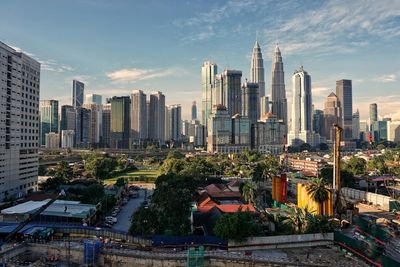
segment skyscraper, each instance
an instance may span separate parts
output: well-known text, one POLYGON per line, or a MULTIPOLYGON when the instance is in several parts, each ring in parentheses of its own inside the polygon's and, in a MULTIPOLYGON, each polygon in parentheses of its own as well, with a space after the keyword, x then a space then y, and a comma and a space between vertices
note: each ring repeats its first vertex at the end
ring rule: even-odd
POLYGON ((335 124, 342 125, 342 112, 341 103, 336 95, 332 92, 327 98, 324 105, 324 109, 325 131, 323 134, 329 142, 334 142, 335 138, 335 129, 333 125, 335 124))
POLYGON ((357 108, 357 110, 354 114, 353 112, 352 121, 352 138, 356 140, 359 140, 360 138, 360 118, 359 111, 357 108))
POLYGON ((87 109, 83 107, 77 107, 76 109, 75 130, 75 146, 78 148, 88 148, 90 144, 89 143, 89 128, 90 114, 90 110, 87 109))
POLYGON ((319 135, 314 133, 312 126, 312 105, 311 82, 311 77, 303 68, 301 65, 300 69, 295 71, 292 78, 293 88, 292 113, 291 130, 288 136, 288 144, 295 146, 305 143, 315 146, 319 144, 319 135))
POLYGON ((142 90, 134 90, 131 95, 131 132, 132 134, 131 139, 135 142, 142 140, 147 139, 148 135, 148 118, 146 100, 146 94, 144 94, 142 90))
POLYGON ((111 114, 110 123, 111 121, 110 130, 110 147, 118 149, 129 149, 130 145, 130 133, 131 129, 130 124, 130 96, 121 96, 119 97, 115 96, 110 100, 111 106, 111 114))
POLYGON ((109 103, 105 103, 107 104, 103 104, 103 108, 102 109, 103 113, 102 118, 102 122, 101 141, 101 146, 104 147, 110 147, 111 142, 110 142, 111 122, 111 104, 109 103))
POLYGON ((283 120, 283 121, 287 128, 288 124, 287 109, 287 103, 285 87, 284 78, 284 71, 282 58, 280 50, 277 44, 276 46, 272 62, 272 76, 271 93, 272 109, 272 113, 276 115, 278 120, 283 120))
POLYGON ((160 92, 155 92, 150 95, 150 99, 148 111, 148 135, 151 140, 159 142, 161 144, 163 144, 165 139, 165 95, 160 92))
POLYGON ((192 103, 191 114, 191 118, 192 120, 196 120, 197 118, 197 108, 196 101, 193 101, 192 103))
POLYGON ((372 103, 371 105, 370 103, 370 123, 372 124, 374 122, 378 121, 378 108, 376 103, 372 103))
POLYGON ((65 105, 61 106, 61 115, 60 130, 71 130, 75 131, 76 124, 75 119, 76 121, 76 111, 73 106, 69 105, 65 105))
POLYGON ((202 122, 206 127, 207 129, 207 123, 210 112, 211 114, 213 102, 212 101, 214 86, 215 77, 217 74, 217 66, 216 64, 209 61, 207 61, 203 63, 201 70, 201 78, 202 100, 202 122))
POLYGON ((260 98, 260 118, 265 114, 270 112, 270 108, 269 97, 265 96, 261 97, 260 98))
POLYGON ((265 87, 264 70, 262 54, 261 49, 259 45, 258 40, 256 40, 253 50, 252 55, 251 67, 250 71, 251 77, 251 82, 253 83, 257 83, 259 88, 259 96, 261 97, 265 95, 265 87))
POLYGON ((343 140, 351 140, 353 136, 352 133, 352 118, 353 114, 352 101, 352 82, 351 80, 347 80, 341 79, 343 80, 336 81, 336 94, 340 103, 340 105, 342 109, 342 113, 341 117, 342 123, 341 123, 343 130, 343 140))
POLYGON ((90 147, 98 147, 100 144, 100 139, 102 127, 102 106, 101 104, 91 103, 86 103, 82 106, 87 109, 89 113, 89 120, 86 122, 88 126, 88 141, 90 145, 90 147))
POLYGON ((247 117, 250 121, 250 125, 256 123, 260 116, 259 113, 260 108, 259 105, 260 104, 259 99, 259 85, 256 83, 245 82, 242 87, 242 115, 247 117))
POLYGON ((181 106, 178 104, 174 105, 169 105, 168 108, 168 121, 166 119, 166 123, 170 124, 165 128, 168 128, 169 132, 168 136, 171 141, 181 141, 181 129, 182 125, 181 112, 181 106))
POLYGON ((59 118, 58 113, 59 102, 56 100, 41 100, 40 103, 40 143, 43 147, 45 144, 45 136, 46 134, 51 132, 56 133, 58 133, 58 122, 59 118))
POLYGON ((102 105, 102 96, 97 94, 87 94, 85 99, 85 103, 88 104, 93 104, 102 105))
POLYGON ((222 105, 218 105, 213 107, 213 111, 209 118, 209 126, 207 130, 208 131, 207 140, 208 138, 207 145, 207 152, 224 152, 224 147, 230 144, 232 140, 232 118, 229 113, 226 107, 222 105))
POLYGON ((316 109, 313 113, 313 131, 316 133, 320 134, 320 136, 325 136, 325 126, 324 113, 322 110, 316 109))
POLYGON ((75 108, 80 107, 83 105, 84 101, 84 83, 81 82, 76 80, 73 80, 72 97, 72 106, 75 108))
POLYGON ((213 105, 222 105, 226 107, 228 112, 231 117, 236 114, 241 114, 242 110, 242 101, 241 82, 242 72, 237 70, 229 70, 225 69, 221 74, 218 74, 215 78, 215 102, 213 98, 213 105))
POLYGON ((37 190, 38 160, 39 134, 39 106, 40 84, 40 63, 22 52, 17 51, 0 41, 0 64, 2 71, 0 71, 0 95, 1 103, 0 108, 1 112, 0 129, 0 156, 1 160, 0 169, 0 200, 9 197, 17 198, 25 194, 37 190))

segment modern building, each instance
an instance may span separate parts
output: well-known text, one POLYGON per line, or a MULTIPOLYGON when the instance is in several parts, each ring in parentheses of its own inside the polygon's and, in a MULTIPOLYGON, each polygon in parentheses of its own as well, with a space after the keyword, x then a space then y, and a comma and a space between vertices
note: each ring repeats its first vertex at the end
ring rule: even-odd
POLYGON ((376 103, 372 103, 371 105, 370 103, 370 110, 369 108, 370 114, 370 123, 372 126, 373 122, 379 121, 378 120, 378 108, 376 103))
POLYGON ((228 112, 231 117, 238 113, 241 114, 242 110, 242 97, 241 82, 242 72, 237 70, 230 70, 226 69, 220 74, 216 75, 215 80, 215 95, 213 103, 216 102, 213 106, 217 105, 221 105, 226 107, 228 112))
POLYGON ((192 102, 191 113, 191 120, 197 120, 197 108, 196 101, 194 101, 192 102))
POLYGON ((368 141, 368 140, 370 133, 370 128, 368 124, 368 121, 364 120, 361 120, 360 122, 360 126, 359 139, 362 141, 368 141))
POLYGON ((107 104, 103 104, 103 109, 102 107, 103 112, 102 119, 102 129, 101 134, 102 132, 101 139, 101 147, 105 147, 106 148, 110 147, 111 141, 110 142, 111 124, 111 103, 105 103, 107 104))
POLYGON ((243 116, 239 114, 237 114, 232 117, 232 143, 236 145, 247 146, 249 151, 250 149, 250 143, 251 145, 250 134, 251 126, 249 118, 247 116, 243 116))
POLYGON ((322 110, 316 109, 313 112, 313 131, 321 136, 325 136, 325 124, 324 113, 322 110))
POLYGON ((110 130, 110 148, 119 149, 130 149, 130 133, 131 129, 130 124, 130 105, 131 105, 129 96, 113 96, 110 101, 111 105, 110 130))
POLYGON ((0 122, 0 201, 7 197, 13 197, 17 198, 33 191, 37 191, 38 171, 39 123, 40 69, 40 63, 24 53, 15 50, 0 41, 0 90, 1 98, 0 110, 2 115, 0 122))
POLYGON ((388 136, 388 121, 373 121, 371 124, 371 132, 372 140, 376 142, 380 141, 387 140, 388 136))
POLYGON ((147 111, 146 94, 141 90, 134 90, 131 95, 131 137, 134 144, 139 144, 141 140, 144 140, 148 138, 148 116, 147 111))
POLYGON ((259 96, 261 97, 265 96, 265 85, 264 72, 264 68, 262 54, 259 44, 257 39, 253 48, 251 66, 250 73, 251 77, 250 82, 258 84, 259 96))
POLYGON ((86 103, 82 106, 85 108, 89 111, 89 120, 87 121, 88 127, 88 140, 90 147, 99 147, 100 145, 100 139, 102 127, 102 105, 100 104, 95 103, 91 102, 93 103, 86 103))
POLYGON ((221 147, 231 144, 232 138, 232 120, 227 108, 221 105, 217 105, 219 106, 214 106, 213 110, 209 117, 208 127, 207 144, 207 152, 221 152, 221 147))
POLYGON ((40 103, 40 143, 43 147, 45 144, 45 136, 46 134, 51 132, 58 133, 59 119, 58 109, 59 107, 59 102, 56 100, 41 100, 40 103))
POLYGON ((77 80, 73 80, 72 93, 72 106, 75 108, 81 107, 83 105, 84 101, 84 83, 77 80))
POLYGON ((335 130, 334 125, 336 124, 340 126, 342 125, 342 112, 341 103, 335 93, 332 92, 327 98, 324 104, 324 112, 325 130, 324 134, 323 134, 328 142, 334 142, 335 138, 335 130))
POLYGON ((178 142, 182 140, 182 135, 181 137, 182 129, 181 106, 179 104, 175 104, 177 105, 169 105, 168 108, 169 119, 167 123, 169 124, 169 128, 170 134, 169 134, 171 143, 172 142, 178 142))
POLYGON ((399 143, 400 141, 400 121, 389 121, 387 127, 387 140, 393 142, 399 143))
POLYGON ((45 147, 49 149, 56 149, 60 148, 60 135, 58 133, 50 132, 45 134, 45 147))
POLYGON ((275 115, 270 112, 263 115, 260 119, 256 124, 252 125, 251 134, 251 138, 252 142, 251 144, 251 148, 263 154, 271 154, 276 155, 281 153, 286 143, 286 134, 287 130, 285 125, 282 120, 278 120, 276 115, 275 115))
POLYGON ((344 141, 352 140, 353 136, 352 132, 353 124, 352 119, 353 115, 352 98, 352 81, 343 79, 336 82, 336 94, 340 103, 341 109, 342 107, 341 124, 343 129, 343 133, 342 137, 344 141))
POLYGON ((86 94, 85 103, 88 104, 93 104, 102 105, 102 96, 97 94, 86 94))
POLYGON ((324 160, 319 159, 307 158, 303 159, 293 158, 288 158, 288 162, 289 168, 293 171, 299 171, 305 176, 313 177, 317 177, 319 176, 321 171, 327 164, 324 160))
POLYGON ((90 147, 89 138, 89 130, 90 110, 87 109, 81 106, 76 108, 75 130, 75 147, 78 148, 88 148, 90 147))
POLYGON ((74 143, 75 137, 74 130, 61 130, 61 148, 72 148, 74 147, 74 143))
POLYGON ((188 133, 189 139, 189 143, 193 144, 194 147, 204 147, 205 145, 205 129, 204 125, 200 124, 200 121, 196 120, 193 120, 189 125, 188 133))
POLYGON ((241 114, 249 119, 251 125, 252 124, 256 123, 260 116, 259 112, 260 112, 260 105, 259 99, 260 101, 259 92, 259 84, 255 83, 245 82, 242 87, 242 110, 241 114))
POLYGON ((160 145, 164 144, 165 138, 165 95, 161 92, 155 92, 150 95, 150 100, 148 108, 148 137, 153 141, 157 141, 160 145))
POLYGON ((260 98, 260 118, 265 114, 270 112, 270 104, 269 97, 265 96, 261 97, 260 98))
POLYGON ((202 101, 202 124, 207 128, 208 119, 210 114, 212 110, 213 104, 215 104, 215 102, 213 102, 213 94, 214 89, 215 77, 217 74, 217 64, 214 63, 209 61, 205 61, 207 62, 204 62, 201 68, 201 79, 202 101))
POLYGON ((292 146, 298 146, 303 143, 307 143, 312 146, 317 146, 320 142, 320 138, 319 134, 315 134, 312 128, 312 104, 311 81, 311 77, 303 68, 301 65, 300 69, 295 71, 292 78, 293 86, 292 114, 291 123, 291 129, 288 135, 288 144, 292 146))
POLYGON ((171 128, 170 130, 171 124, 171 117, 170 110, 168 106, 166 106, 165 109, 165 130, 164 139, 167 141, 171 140, 171 128))
POLYGON ((353 125, 352 126, 352 135, 353 133, 352 139, 357 140, 361 139, 360 138, 360 116, 358 108, 357 110, 354 114, 353 112, 352 121, 353 125))
POLYGON ((287 107, 286 90, 285 92, 284 72, 283 63, 282 59, 281 52, 278 45, 276 45, 273 57, 272 64, 272 76, 271 91, 272 113, 276 115, 278 120, 282 120, 286 126, 287 129, 288 124, 287 107))
POLYGON ((76 111, 74 107, 70 105, 65 105, 61 106, 61 113, 60 130, 74 130, 75 132, 76 122, 76 111))

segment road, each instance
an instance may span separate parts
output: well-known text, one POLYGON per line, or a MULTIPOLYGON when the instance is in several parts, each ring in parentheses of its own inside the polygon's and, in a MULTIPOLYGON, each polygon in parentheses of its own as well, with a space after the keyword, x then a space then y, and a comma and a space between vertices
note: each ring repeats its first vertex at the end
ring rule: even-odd
POLYGON ((131 198, 128 202, 128 203, 123 206, 122 207, 121 211, 118 213, 117 218, 118 219, 117 223, 113 225, 112 229, 123 231, 128 231, 131 224, 131 217, 134 212, 139 208, 141 204, 144 200, 145 192, 145 190, 139 190, 139 197, 135 198, 131 198))

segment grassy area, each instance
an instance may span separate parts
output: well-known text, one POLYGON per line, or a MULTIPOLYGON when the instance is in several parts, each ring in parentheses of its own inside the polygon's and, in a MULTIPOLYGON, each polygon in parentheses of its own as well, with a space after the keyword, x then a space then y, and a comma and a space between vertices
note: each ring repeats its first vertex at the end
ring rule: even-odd
POLYGON ((108 185, 110 184, 114 184, 119 178, 123 178, 128 180, 130 182, 140 181, 143 182, 154 182, 155 180, 159 175, 159 171, 157 170, 138 170, 136 171, 132 171, 119 174, 119 175, 109 179, 104 180, 103 182, 108 185))

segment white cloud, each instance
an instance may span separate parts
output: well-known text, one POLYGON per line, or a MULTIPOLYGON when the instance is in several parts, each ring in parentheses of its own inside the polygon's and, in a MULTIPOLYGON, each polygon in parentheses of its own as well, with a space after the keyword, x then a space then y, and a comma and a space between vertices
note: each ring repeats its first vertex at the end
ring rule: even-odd
POLYGON ((312 90, 312 96, 315 97, 324 97, 324 98, 328 96, 331 90, 327 87, 313 87, 312 90))
POLYGON ((379 77, 375 79, 375 81, 387 83, 385 82, 395 82, 397 81, 397 77, 396 74, 388 74, 380 76, 379 77))
POLYGON ((164 77, 171 76, 178 76, 187 72, 183 69, 179 68, 153 69, 149 69, 132 68, 128 69, 122 69, 110 72, 106 74, 109 79, 115 82, 126 83, 134 82, 138 81, 151 79, 164 77))

